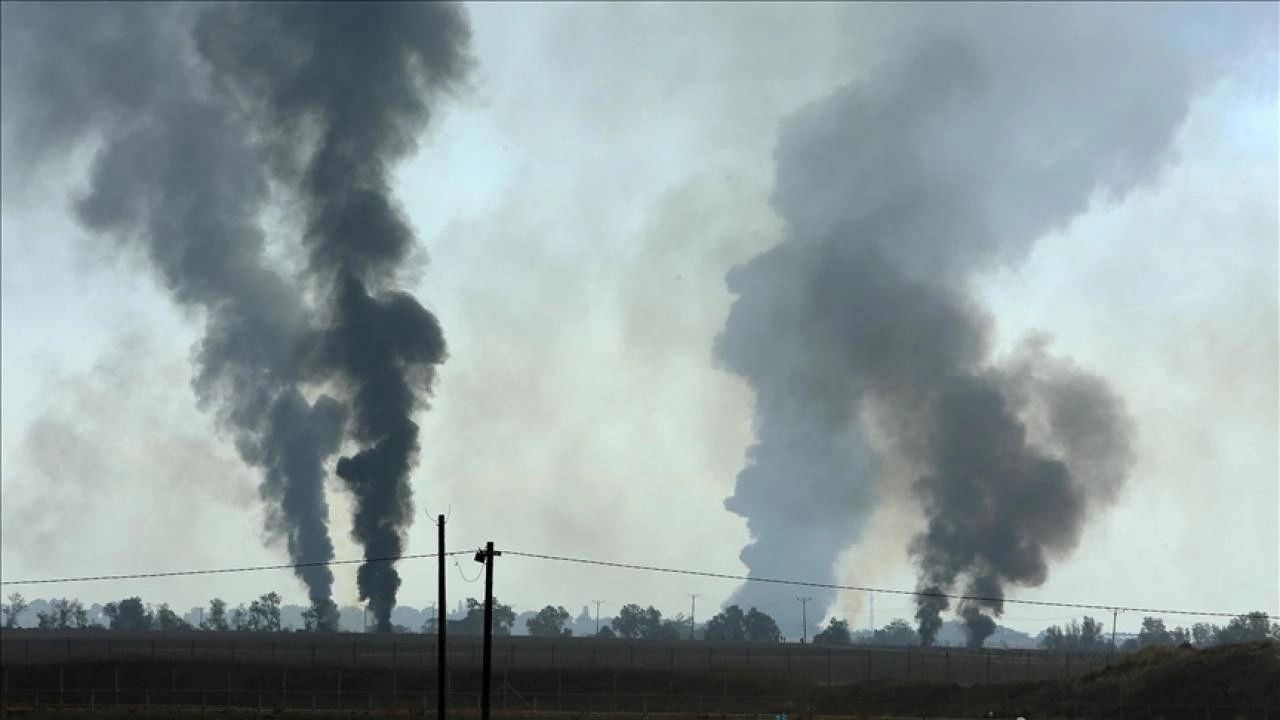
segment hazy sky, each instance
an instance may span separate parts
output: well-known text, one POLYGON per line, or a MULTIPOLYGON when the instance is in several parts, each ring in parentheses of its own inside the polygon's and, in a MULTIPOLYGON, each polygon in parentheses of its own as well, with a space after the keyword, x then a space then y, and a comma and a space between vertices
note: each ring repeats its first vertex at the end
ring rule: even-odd
MULTIPOLYGON (((427 515, 450 511, 450 544, 465 549, 492 540, 501 548, 739 574, 746 521, 722 509, 751 438, 752 395, 742 382, 713 367, 710 347, 729 310, 725 271, 778 241, 781 225, 768 203, 777 125, 794 110, 867 73, 895 36, 918 21, 918 7, 855 5, 480 4, 469 6, 478 65, 472 88, 441 108, 419 154, 398 172, 400 197, 419 232, 428 262, 415 267, 414 291, 441 319, 449 346, 431 411, 421 416, 423 457, 413 479, 420 519, 409 534, 408 552, 432 552, 436 535, 427 515)), ((1262 27, 1194 101, 1176 141, 1176 161, 1155 185, 1114 204, 1101 197, 1072 225, 1041 240, 1025 261, 986 276, 980 284, 1006 351, 1030 330, 1049 333, 1053 349, 1114 384, 1136 419, 1138 463, 1117 505, 1089 522, 1078 551, 1054 565, 1044 586, 1012 597, 1137 606, 1280 613, 1280 451, 1277 50, 1274 6, 1259 6, 1262 27)), ((5 170, 0 235, 0 462, 3 579, 282 563, 284 548, 264 547, 257 479, 194 403, 188 361, 202 318, 178 313, 143 262, 85 234, 69 215, 66 198, 83 182, 90 146, 73 163, 35 178, 5 170)), ((688 593, 698 593, 701 618, 735 589, 733 582, 581 567, 504 556, 497 564, 497 595, 522 608, 554 602, 576 611, 590 601, 651 603, 670 614, 689 611, 688 593)), ((217 595, 238 603, 272 588, 301 603, 301 584, 285 572, 22 588, 27 596, 73 595, 101 602, 132 593, 185 608, 217 595)), ((877 510, 860 543, 843 554, 843 582, 910 589, 916 578, 905 547, 921 520, 907 504, 888 502, 877 510)), ((422 608, 435 598, 433 560, 402 562, 400 602, 422 608)), ((338 558, 356 558, 345 491, 330 483, 331 520, 338 558)), ((1010 605, 1004 623, 1032 630, 1076 613, 1010 605)), ((335 601, 355 604, 354 565, 336 568, 335 601)), ((876 623, 912 613, 908 598, 879 599, 876 623)), ((865 625, 866 603, 849 593, 836 612, 865 625)), ((275 226, 281 262, 291 262, 289 227, 275 226)), ((481 594, 454 570, 453 597, 481 594)), ((475 580, 479 566, 464 557, 465 578, 475 580)), ((769 613, 799 613, 789 602, 769 613)))

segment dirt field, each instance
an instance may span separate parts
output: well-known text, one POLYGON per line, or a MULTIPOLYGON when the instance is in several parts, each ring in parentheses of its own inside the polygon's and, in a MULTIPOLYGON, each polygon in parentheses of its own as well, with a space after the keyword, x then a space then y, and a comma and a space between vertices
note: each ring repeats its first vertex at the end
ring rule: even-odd
MULTIPOLYGON (((812 645, 604 640, 593 638, 537 638, 520 636, 494 638, 494 669, 509 672, 580 669, 681 672, 716 671, 762 671, 828 685, 883 679, 963 684, 1064 679, 1083 675, 1105 665, 1105 655, 1066 655, 1039 651, 971 650, 960 648, 845 647, 833 648, 812 645)), ((25 630, 0 632, 0 661, 7 665, 96 662, 139 659, 246 664, 255 663, 343 667, 434 668, 436 661, 435 637, 425 635, 262 633, 58 631, 46 632, 25 630)), ((449 667, 478 669, 481 665, 482 642, 478 636, 452 636, 449 641, 449 667)))
MULTIPOLYGON (((744 716, 771 718, 780 713, 795 719, 817 717, 1012 718, 1105 718, 1156 720, 1275 720, 1280 717, 1280 649, 1273 643, 1202 650, 1162 648, 1131 655, 1111 666, 1065 680, 1027 681, 968 685, 888 679, 861 680, 837 685, 773 670, 717 667, 673 670, 607 667, 567 667, 526 670, 494 667, 493 706, 501 718, 577 718, 591 716, 697 718, 744 716)), ((322 663, 196 661, 147 657, 131 660, 4 664, 5 716, 31 719, 90 712, 99 717, 218 717, 307 715, 375 718, 435 715, 436 691, 434 673, 423 667, 349 666, 322 663)), ((451 717, 475 718, 480 680, 479 671, 463 666, 450 671, 451 717)))

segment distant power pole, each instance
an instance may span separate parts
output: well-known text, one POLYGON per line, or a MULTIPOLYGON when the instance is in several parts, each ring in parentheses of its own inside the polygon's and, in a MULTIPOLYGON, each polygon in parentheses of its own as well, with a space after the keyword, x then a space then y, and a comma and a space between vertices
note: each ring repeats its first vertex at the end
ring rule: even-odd
POLYGON ((695 620, 696 614, 696 600, 699 595, 695 593, 696 594, 689 594, 691 601, 690 630, 690 634, 689 639, 693 641, 696 624, 695 620))
POLYGON ((602 600, 593 600, 596 607, 595 620, 595 628, 596 634, 598 637, 600 630, 600 608, 603 602, 602 600))
POLYGON ((869 629, 873 636, 875 631, 874 616, 874 593, 869 593, 870 600, 869 623, 869 629))
POLYGON ((807 643, 807 602, 811 601, 812 597, 802 597, 795 599, 802 604, 802 644, 807 643))
POLYGON ((1111 646, 1108 652, 1108 663, 1109 665, 1112 652, 1117 650, 1115 643, 1116 629, 1116 624, 1118 613, 1118 609, 1113 609, 1113 624, 1111 636, 1111 646))

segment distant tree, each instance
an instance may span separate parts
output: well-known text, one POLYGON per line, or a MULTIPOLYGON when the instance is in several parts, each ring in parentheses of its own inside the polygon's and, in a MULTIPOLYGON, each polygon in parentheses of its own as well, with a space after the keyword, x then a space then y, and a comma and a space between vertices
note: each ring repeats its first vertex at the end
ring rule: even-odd
POLYGON ((659 638, 664 634, 662 628, 662 613, 654 607, 642 608, 635 604, 627 604, 620 609, 618 615, 611 621, 610 625, 618 637, 629 639, 652 639, 659 638))
POLYGON ((673 618, 663 619, 654 633, 646 639, 651 639, 668 641, 685 639, 689 637, 690 631, 690 621, 683 614, 679 614, 673 618))
POLYGON ((1103 625, 1097 620, 1089 616, 1085 616, 1082 621, 1080 627, 1080 631, 1079 650, 1086 652, 1098 652, 1104 650, 1104 644, 1102 640, 1102 635, 1104 631, 1103 625))
POLYGON ((41 611, 37 613, 38 627, 42 629, 78 629, 90 627, 88 613, 80 601, 62 598, 50 600, 48 611, 41 611))
POLYGON ((896 619, 882 628, 875 630, 871 638, 873 644, 900 646, 916 645, 920 644, 920 638, 913 627, 904 619, 896 619))
POLYGON ((185 620, 180 617, 166 604, 161 604, 155 609, 154 616, 154 628, 163 631, 191 630, 192 626, 185 620))
POLYGON ((252 601, 249 606, 246 621, 247 629, 252 631, 277 632, 282 629, 280 612, 281 598, 276 592, 269 592, 252 601))
POLYGON ((1066 634, 1060 626, 1056 625, 1051 625, 1045 629, 1038 644, 1040 648, 1052 651, 1062 651, 1066 648, 1067 642, 1066 634))
POLYGON ((1170 631, 1170 640, 1171 644, 1179 646, 1191 644, 1192 638, 1190 631, 1186 628, 1179 626, 1170 631))
POLYGON ((1207 647, 1216 643, 1216 637, 1220 629, 1212 624, 1203 622, 1193 624, 1191 631, 1191 635, 1193 644, 1198 647, 1207 647))
POLYGON ((572 630, 566 626, 571 616, 564 607, 547 605, 532 618, 526 619, 526 625, 529 635, 541 637, 566 637, 572 635, 572 630))
POLYGON ((116 602, 108 603, 103 609, 103 613, 108 619, 110 628, 114 630, 151 630, 154 618, 150 608, 144 605, 140 598, 135 596, 116 602))
POLYGON ((1225 627, 1218 629, 1215 640, 1219 644, 1231 644, 1263 641, 1275 638, 1280 632, 1280 628, 1272 625, 1266 613, 1261 611, 1257 611, 1232 618, 1225 627))
MULTIPOLYGON (((484 603, 474 598, 467 598, 465 602, 466 614, 464 619, 449 621, 448 629, 459 633, 479 635, 483 634, 484 624, 484 603)), ((502 636, 510 635, 516 618, 515 613, 509 605, 503 605, 494 598, 492 625, 494 634, 502 636)))
POLYGON ((1173 638, 1165 626, 1163 619, 1148 616, 1144 617, 1137 637, 1139 649, 1157 646, 1165 646, 1173 644, 1173 638))
POLYGON ((3 627, 7 629, 14 629, 19 627, 18 622, 19 617, 27 608, 29 604, 20 593, 14 592, 8 598, 8 603, 0 608, 0 612, 3 616, 3 627))
POLYGON ((1106 649, 1101 639, 1102 624, 1091 617, 1085 616, 1082 622, 1070 621, 1064 626, 1052 625, 1045 629, 1038 644, 1041 648, 1061 652, 1094 652, 1106 649))
POLYGON ((227 618, 226 611, 226 602, 219 598, 214 598, 210 601, 208 613, 202 619, 200 625, 201 629, 213 631, 226 631, 230 629, 227 618))
POLYGON ((597 637, 609 639, 617 639, 617 634, 610 625, 605 625, 598 631, 597 637))
POLYGON ((250 626, 250 616, 244 605, 240 604, 230 613, 229 620, 229 628, 236 631, 244 631, 252 629, 250 626))
POLYGON ((767 614, 753 607, 744 616, 744 629, 746 633, 747 640, 751 642, 763 642, 775 643, 780 641, 781 633, 774 619, 767 614))
POLYGON ((826 628, 814 635, 813 642, 816 645, 851 645, 852 638, 847 621, 841 619, 831 618, 826 628))
POLYGON ((747 640, 747 634, 745 622, 745 613, 737 604, 726 607, 707 621, 704 635, 707 640, 723 642, 740 642, 747 640))

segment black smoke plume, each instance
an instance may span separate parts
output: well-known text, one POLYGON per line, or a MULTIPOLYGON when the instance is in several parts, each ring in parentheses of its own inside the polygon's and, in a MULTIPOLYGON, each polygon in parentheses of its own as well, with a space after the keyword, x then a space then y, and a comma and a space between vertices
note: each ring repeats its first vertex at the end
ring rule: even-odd
MULTIPOLYGON (((774 207, 788 227, 783 242, 730 272, 727 285, 737 296, 716 347, 717 362, 748 381, 756 395, 755 440, 727 508, 746 517, 752 541, 741 554, 752 575, 833 579, 836 555, 855 541, 880 491, 878 461, 863 433, 872 426, 881 451, 915 470, 910 491, 922 505, 927 525, 909 548, 920 569, 919 630, 925 643, 933 643, 951 592, 973 597, 956 605, 974 646, 993 633, 1009 585, 1036 587, 1047 579, 1050 561, 1072 551, 1091 512, 1114 499, 1132 463, 1131 425, 1119 397, 1102 381, 1049 354, 1044 337, 1029 339, 1008 358, 994 356, 992 320, 974 290, 981 273, 1021 260, 1039 238, 1070 223, 1093 202, 1117 200, 1159 176, 1192 97, 1194 55, 1180 46, 1174 7, 947 6, 907 24, 881 62, 862 79, 800 110, 782 126, 775 152, 774 207)), ((763 583, 747 583, 734 600, 764 606, 788 599, 763 583)), ((819 597, 819 615, 832 598, 819 597)))
MULTIPOLYGON (((400 554, 400 535, 413 516, 407 478, 417 447, 417 429, 410 418, 430 386, 433 365, 445 356, 442 335, 434 317, 408 296, 388 288, 414 237, 387 190, 390 165, 413 148, 435 89, 453 84, 465 68, 466 22, 454 6, 403 4, 253 4, 249 5, 7 4, 3 4, 3 74, 6 182, 23 171, 47 169, 89 142, 98 144, 87 187, 75 197, 74 214, 87 229, 144 255, 177 304, 203 312, 205 333, 195 349, 195 389, 203 406, 213 408, 246 461, 263 469, 268 533, 284 539, 293 562, 314 563, 333 559, 324 486, 326 461, 338 450, 350 415, 349 435, 366 448, 336 468, 357 496, 356 534, 369 558, 400 554), (300 285, 267 265, 259 218, 273 191, 273 178, 306 200, 307 281, 321 288, 327 300, 319 312, 308 305, 300 285), (323 395, 309 404, 302 391, 330 387, 348 402, 323 395), (245 96, 263 101, 255 115, 243 113, 245 96)), ((360 588, 387 629, 398 579, 390 565, 367 564, 360 570, 360 588)), ((323 566, 299 568, 321 629, 337 627, 330 570, 323 566)))
POLYGON ((272 175, 300 199, 306 224, 303 241, 310 254, 310 269, 325 296, 325 318, 316 340, 313 370, 322 378, 335 378, 348 392, 352 406, 350 434, 363 449, 338 461, 337 472, 355 496, 354 537, 363 545, 366 562, 358 571, 359 596, 370 603, 380 629, 388 630, 400 579, 392 563, 378 560, 402 554, 403 534, 414 516, 409 478, 420 445, 413 413, 425 405, 437 365, 445 359, 444 337, 434 316, 409 295, 393 289, 396 273, 412 248, 414 233, 391 194, 389 176, 394 164, 412 151, 431 115, 432 99, 462 82, 469 67, 469 28, 459 7, 431 2, 219 5, 202 17, 197 29, 198 46, 228 96, 245 100, 257 132, 272 155, 272 175))

